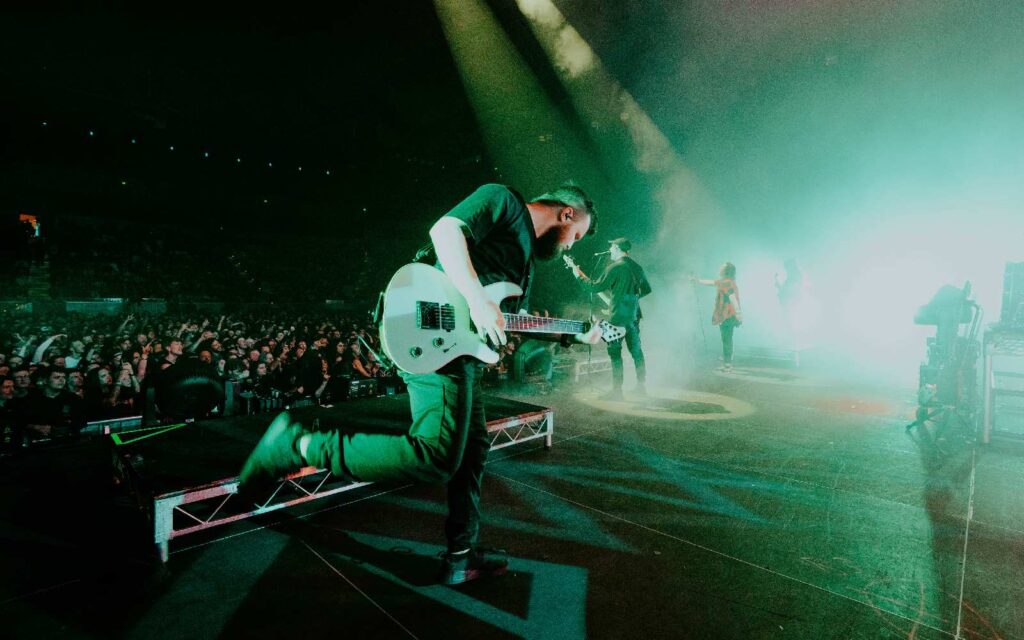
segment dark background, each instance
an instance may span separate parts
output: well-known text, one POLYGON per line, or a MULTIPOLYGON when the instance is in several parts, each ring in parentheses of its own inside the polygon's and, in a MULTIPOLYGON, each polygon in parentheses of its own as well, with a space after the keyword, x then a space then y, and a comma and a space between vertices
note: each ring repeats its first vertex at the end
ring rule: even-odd
MULTIPOLYGON (((212 3, 152 7, 123 3, 48 3, 4 10, 0 18, 0 215, 34 214, 46 217, 81 215, 262 230, 364 240, 371 253, 398 264, 421 244, 432 221, 483 181, 507 182, 533 196, 564 178, 576 177, 591 192, 603 218, 598 240, 579 247, 579 256, 604 248, 600 241, 628 235, 670 309, 693 300, 688 289, 670 289, 692 271, 709 277, 724 259, 737 263, 751 311, 773 303, 772 276, 789 256, 799 259, 827 309, 837 312, 835 339, 859 349, 859 335, 869 333, 881 356, 892 351, 882 334, 903 325, 939 285, 970 280, 993 317, 997 312, 1004 264, 1019 259, 1024 232, 1024 86, 1019 77, 1024 64, 1024 6, 1017 2, 781 0, 598 3, 564 0, 551 3, 592 52, 598 69, 570 79, 539 38, 534 23, 513 0, 448 3, 467 15, 473 6, 494 17, 495 33, 469 26, 447 31, 433 1, 221 6, 212 3), (644 142, 622 117, 629 100, 673 157, 668 165, 646 163, 644 142), (467 77, 452 51, 470 39, 482 40, 495 75, 467 77), (486 137, 495 126, 507 126, 523 143, 510 154, 486 137), (500 53, 521 59, 540 93, 527 92, 522 74, 504 73, 500 53), (533 102, 488 105, 478 99, 503 92, 533 102)), ((541 281, 571 287, 549 273, 541 281)))
MULTIPOLYGON (((0 208, 44 215, 66 214, 227 224, 281 231, 339 235, 380 231, 387 216, 425 222, 489 175, 486 159, 431 4, 421 3, 348 3, 281 14, 280 8, 221 9, 214 6, 166 9, 67 5, 5 13, 2 30, 3 162, 0 208)), ((404 225, 387 225, 389 233, 404 225)))

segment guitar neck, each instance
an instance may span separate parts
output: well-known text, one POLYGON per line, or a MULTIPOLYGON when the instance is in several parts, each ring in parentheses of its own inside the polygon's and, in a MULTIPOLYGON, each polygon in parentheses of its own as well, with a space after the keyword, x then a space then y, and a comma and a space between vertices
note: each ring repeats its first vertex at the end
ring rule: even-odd
POLYGON ((518 314, 504 313, 507 331, 526 333, 575 334, 585 333, 589 328, 589 322, 580 321, 518 314))

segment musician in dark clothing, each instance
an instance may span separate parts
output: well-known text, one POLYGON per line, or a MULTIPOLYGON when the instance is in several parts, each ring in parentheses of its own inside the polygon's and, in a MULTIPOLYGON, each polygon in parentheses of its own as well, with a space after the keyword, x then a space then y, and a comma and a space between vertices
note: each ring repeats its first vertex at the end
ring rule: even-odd
MULTIPOLYGON (((456 584, 479 577, 504 573, 508 562, 503 558, 489 557, 478 547, 480 488, 490 441, 487 433, 481 386, 482 363, 468 356, 458 358, 432 374, 401 373, 408 387, 413 423, 406 434, 344 433, 337 430, 312 431, 285 412, 277 417, 245 463, 239 478, 241 491, 255 493, 260 487, 270 487, 286 473, 308 465, 330 469, 335 475, 361 481, 386 481, 446 483, 448 487, 447 552, 443 555, 440 579, 444 584, 456 584)), ((506 186, 492 184, 483 186, 437 221, 429 232, 438 264, 467 304, 474 327, 496 348, 506 343, 504 310, 486 296, 484 285, 504 281, 513 282, 528 293, 534 258, 552 259, 594 230, 592 202, 580 188, 568 184, 528 202, 506 186)), ((589 333, 575 336, 575 340, 592 344, 601 338, 597 325, 589 333)), ((505 300, 501 306, 512 312, 526 307, 526 301, 505 300)))
POLYGON ((606 344, 611 361, 613 385, 609 399, 622 400, 623 372, 622 347, 624 342, 634 362, 637 379, 637 395, 646 396, 646 375, 645 360, 640 338, 639 321, 642 317, 639 302, 641 298, 651 293, 651 287, 641 266, 629 256, 631 242, 625 238, 618 238, 610 242, 609 252, 611 260, 600 277, 595 280, 588 278, 577 266, 573 265, 573 273, 588 291, 598 294, 607 303, 610 316, 608 320, 611 324, 625 328, 627 333, 623 339, 606 344))

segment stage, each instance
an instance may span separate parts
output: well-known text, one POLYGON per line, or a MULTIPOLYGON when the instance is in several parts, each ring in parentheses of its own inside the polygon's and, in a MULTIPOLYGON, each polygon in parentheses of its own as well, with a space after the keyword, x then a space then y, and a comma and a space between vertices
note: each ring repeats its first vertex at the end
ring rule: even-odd
MULTIPOLYGON (((1024 586, 1024 451, 1019 443, 994 439, 988 446, 955 429, 938 440, 930 429, 904 431, 916 407, 914 390, 833 378, 829 373, 740 362, 734 374, 705 373, 677 385, 652 386, 646 399, 628 393, 622 403, 606 400, 599 380, 557 388, 546 396, 507 395, 508 399, 552 407, 559 418, 550 451, 541 437, 492 453, 485 480, 483 544, 508 550, 511 566, 507 576, 451 588, 433 584, 446 509, 443 487, 369 485, 174 538, 166 565, 153 559, 154 530, 123 487, 109 487, 109 446, 98 441, 46 451, 35 464, 14 460, 4 469, 4 555, 0 614, 13 637, 246 638, 306 637, 403 638, 834 638, 1024 638, 1019 602, 1024 586)), ((193 451, 201 468, 184 470, 188 483, 229 481, 235 472, 205 467, 237 445, 230 434, 206 425, 192 434, 221 452, 193 451)), ((165 477, 159 453, 143 453, 142 473, 165 477)), ((245 427, 247 442, 271 419, 245 427)))
MULTIPOLYGON (((175 538, 370 485, 336 478, 329 471, 308 467, 291 474, 253 502, 239 503, 237 473, 266 428, 267 416, 241 416, 143 428, 110 435, 116 482, 127 487, 154 526, 153 539, 162 562, 168 559, 170 541, 175 538)), ((401 395, 353 400, 328 407, 307 407, 291 411, 293 418, 306 424, 352 432, 403 433, 409 421, 408 396, 401 395)), ((495 396, 487 401, 491 450, 539 439, 551 447, 554 417, 552 409, 495 396)))

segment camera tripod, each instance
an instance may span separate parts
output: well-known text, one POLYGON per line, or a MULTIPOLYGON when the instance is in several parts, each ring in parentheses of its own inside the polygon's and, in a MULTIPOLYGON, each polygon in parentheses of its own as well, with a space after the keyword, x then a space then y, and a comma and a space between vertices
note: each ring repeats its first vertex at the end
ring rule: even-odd
POLYGON ((905 429, 908 434, 916 427, 921 427, 930 422, 937 425, 932 439, 937 441, 944 437, 954 420, 967 442, 975 438, 975 432, 969 420, 970 413, 966 417, 958 406, 953 404, 929 405, 918 406, 916 420, 906 425, 905 429))
POLYGON ((968 450, 977 444, 976 435, 971 427, 970 414, 965 414, 954 405, 941 405, 939 406, 922 406, 918 408, 918 419, 906 426, 906 435, 915 442, 925 456, 925 460, 933 464, 940 464, 951 457, 968 450), (929 429, 924 426, 930 421, 936 425, 934 429, 929 429), (915 426, 920 427, 915 434, 911 432, 915 426), (949 429, 954 425, 956 429, 949 429))

